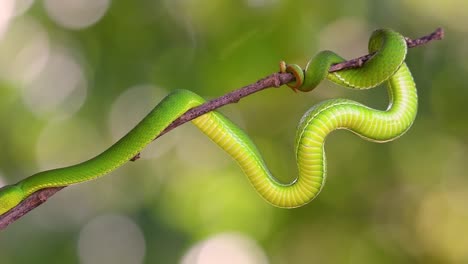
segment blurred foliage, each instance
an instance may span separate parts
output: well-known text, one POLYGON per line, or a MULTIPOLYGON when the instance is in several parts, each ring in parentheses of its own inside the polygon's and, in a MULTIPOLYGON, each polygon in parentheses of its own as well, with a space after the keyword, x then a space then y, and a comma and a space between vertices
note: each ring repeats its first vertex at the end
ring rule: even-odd
MULTIPOLYGON (((112 263, 190 263, 184 256, 192 247, 215 235, 233 232, 251 240, 270 263, 468 263, 468 213, 467 144, 468 126, 465 103, 468 93, 465 77, 468 73, 468 2, 460 0, 436 1, 408 0, 391 1, 225 0, 96 1, 106 7, 102 15, 86 26, 69 26, 66 18, 82 19, 79 2, 85 6, 93 1, 16 1, 33 3, 26 12, 11 19, 2 36, 0 27, 0 182, 12 183, 41 170, 68 165, 87 159, 108 147, 127 131, 168 92, 175 89, 189 89, 207 98, 219 96, 277 71, 279 60, 303 64, 319 49, 333 50, 350 59, 366 53, 366 41, 374 28, 391 27, 409 37, 420 37, 440 26, 446 30, 446 40, 410 50, 407 59, 419 89, 420 108, 416 122, 406 135, 391 143, 377 144, 364 141, 348 132, 338 131, 330 137, 326 147, 328 162, 328 182, 319 197, 306 206, 292 210, 273 208, 257 195, 234 162, 190 125, 185 125, 158 140, 138 160, 99 180, 68 188, 0 234, 0 263, 96 263, 112 262, 98 252, 122 252, 126 257, 115 258, 112 263), (54 13, 63 9, 65 22, 54 13)), ((347 97, 374 107, 385 108, 388 97, 384 88, 358 92, 324 83, 310 94, 295 94, 286 88, 266 90, 220 110, 244 127, 257 144, 275 175, 283 181, 291 181, 297 174, 293 151, 295 128, 302 114, 314 104, 327 98, 347 97)))

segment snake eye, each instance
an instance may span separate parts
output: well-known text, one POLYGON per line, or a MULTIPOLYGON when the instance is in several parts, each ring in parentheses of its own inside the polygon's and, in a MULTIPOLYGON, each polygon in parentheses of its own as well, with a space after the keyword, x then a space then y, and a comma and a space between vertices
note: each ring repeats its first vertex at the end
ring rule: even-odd
POLYGON ((17 205, 23 200, 24 196, 23 190, 19 187, 15 185, 10 185, 0 188, 0 215, 2 215, 17 205))

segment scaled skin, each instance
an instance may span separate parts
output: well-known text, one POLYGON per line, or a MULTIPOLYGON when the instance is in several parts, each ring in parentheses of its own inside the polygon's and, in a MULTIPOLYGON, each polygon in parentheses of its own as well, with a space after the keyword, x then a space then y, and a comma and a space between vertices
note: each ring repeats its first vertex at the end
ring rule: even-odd
MULTIPOLYGON (((345 99, 328 100, 314 106, 302 117, 296 136, 296 155, 299 175, 292 183, 284 184, 272 176, 257 149, 246 133, 225 117, 216 112, 211 112, 197 118, 191 122, 237 161, 253 186, 264 199, 275 206, 290 208, 304 205, 316 197, 323 187, 326 176, 326 161, 324 151, 325 138, 335 129, 347 129, 368 140, 379 142, 390 141, 400 136, 409 129, 416 115, 417 109, 417 97, 415 85, 410 72, 404 61, 406 54, 406 42, 400 34, 390 30, 379 30, 373 33, 369 43, 369 51, 378 53, 361 68, 345 70, 330 74, 328 70, 331 64, 343 61, 341 57, 329 51, 322 52, 312 59, 304 71, 295 66, 284 67, 284 71, 291 71, 297 78, 294 83, 294 88, 303 91, 309 91, 315 88, 325 77, 334 82, 349 88, 358 89, 369 89, 387 80, 390 102, 387 111, 375 110, 356 102, 345 99)), ((15 184, 0 189, 0 215, 8 211, 32 193, 44 188, 64 186, 92 180, 120 167, 138 153, 176 119, 188 110, 206 102, 203 98, 187 90, 177 90, 166 97, 133 129, 125 136, 101 154, 89 160, 73 166, 41 172, 31 176, 15 184)))

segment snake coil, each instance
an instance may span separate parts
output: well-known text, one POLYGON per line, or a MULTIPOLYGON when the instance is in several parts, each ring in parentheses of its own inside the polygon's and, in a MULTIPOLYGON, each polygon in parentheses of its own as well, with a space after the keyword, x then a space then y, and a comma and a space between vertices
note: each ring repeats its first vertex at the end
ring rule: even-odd
MULTIPOLYGON (((302 206, 316 197, 323 187, 326 177, 326 162, 323 145, 328 134, 337 129, 347 129, 368 140, 379 142, 390 141, 404 134, 410 127, 415 118, 417 110, 417 96, 415 84, 408 68, 404 62, 407 49, 405 38, 398 33, 387 29, 374 31, 369 42, 369 52, 376 54, 360 68, 343 70, 329 74, 328 69, 333 64, 345 60, 331 51, 321 51, 309 62, 304 70, 298 66, 281 63, 280 67, 282 72, 290 72, 297 78, 287 86, 302 91, 311 91, 325 78, 343 86, 354 89, 366 89, 374 87, 386 81, 391 101, 386 111, 376 110, 354 101, 345 99, 335 99, 324 101, 314 106, 304 114, 298 126, 295 143, 299 176, 292 182, 285 185, 272 176, 257 149, 246 133, 218 112, 211 112, 197 118, 192 121, 199 129, 237 161, 253 186, 262 197, 273 205, 288 208, 302 206)), ((13 185, 6 186, 0 189, 0 215, 14 207, 32 193, 44 188, 64 186, 94 179, 116 169, 138 153, 176 119, 188 110, 206 102, 203 98, 187 90, 177 90, 167 96, 134 128, 130 132, 104 152, 89 160, 72 166, 37 173, 13 185)))

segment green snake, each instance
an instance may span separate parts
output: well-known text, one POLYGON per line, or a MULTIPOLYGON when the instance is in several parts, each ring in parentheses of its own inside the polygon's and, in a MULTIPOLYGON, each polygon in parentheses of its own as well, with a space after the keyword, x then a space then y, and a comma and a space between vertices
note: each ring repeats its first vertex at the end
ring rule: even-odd
MULTIPOLYGON (((329 66, 345 60, 331 51, 322 51, 312 59, 304 70, 296 65, 281 64, 281 71, 293 73, 296 79, 287 85, 301 91, 311 91, 325 78, 346 87, 356 89, 366 89, 374 87, 386 81, 390 99, 389 107, 384 111, 373 109, 354 101, 345 99, 333 99, 324 101, 314 106, 303 115, 298 127, 295 141, 296 157, 299 175, 293 182, 285 184, 280 182, 271 174, 256 147, 246 133, 221 114, 214 111, 195 118, 192 122, 197 127, 236 161, 258 193, 267 201, 275 206, 289 208, 301 206, 308 203, 317 196, 323 187, 326 177, 326 164, 324 145, 327 135, 337 129, 347 129, 367 140, 378 142, 390 141, 402 135, 409 129, 415 118, 417 110, 417 96, 415 84, 408 68, 404 62, 407 51, 406 39, 398 33, 388 29, 374 31, 369 42, 369 52, 376 54, 360 68, 348 69, 332 73, 328 72, 329 66)), ((115 170, 136 155, 176 119, 192 108, 203 104, 206 100, 188 90, 176 90, 163 99, 141 122, 116 143, 99 155, 76 165, 40 172, 22 180, 16 184, 6 186, 0 189, 0 215, 10 210, 31 194, 44 188, 64 186, 92 180, 115 170)))

